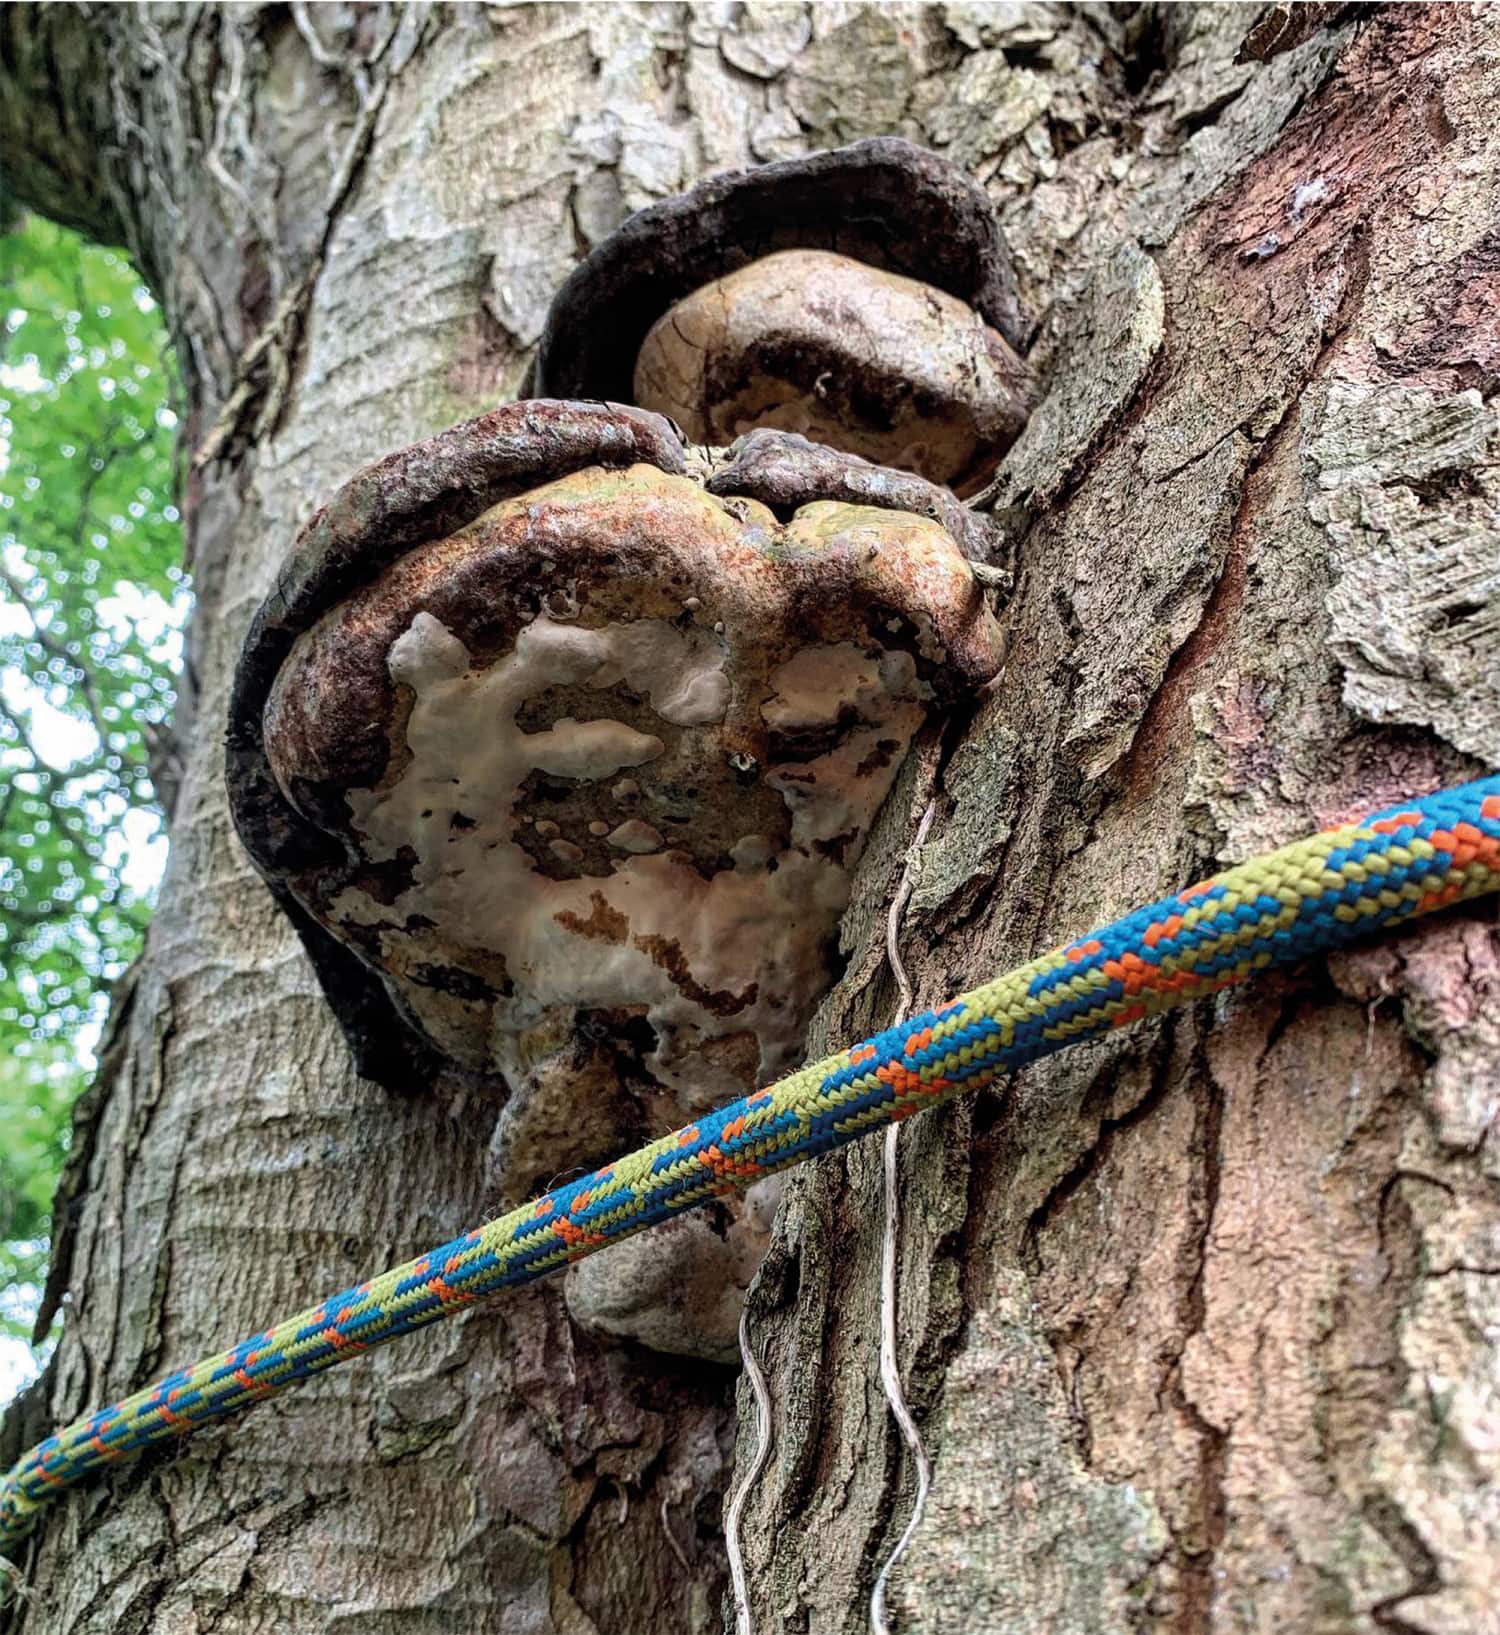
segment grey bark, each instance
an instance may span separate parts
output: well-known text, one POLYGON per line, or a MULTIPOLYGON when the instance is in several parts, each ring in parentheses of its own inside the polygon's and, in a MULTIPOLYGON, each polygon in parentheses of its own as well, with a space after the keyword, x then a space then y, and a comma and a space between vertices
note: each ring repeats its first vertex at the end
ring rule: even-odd
MULTIPOLYGON (((915 819, 935 786, 939 812, 901 942, 925 1003, 1187 879, 1362 807, 1500 765, 1495 687, 1500 21, 1465 5, 1360 9, 1265 61, 1235 59, 1259 7, 932 6, 14 7, 0 15, 0 128, 12 187, 36 207, 130 246, 162 295, 187 387, 189 540, 196 590, 171 866, 114 1062, 80 1138, 80 1202, 58 1262, 71 1299, 47 1408, 60 1421, 477 1220, 493 1107, 387 1094, 355 1079, 299 949, 237 848, 223 809, 219 741, 228 676, 246 622, 301 521, 357 465, 517 392, 549 297, 577 255, 634 208, 720 168, 892 130, 940 147, 987 183, 1015 248, 1048 395, 996 487, 1016 574, 1008 671, 892 798, 844 926, 849 972, 823 1008, 810 1049, 871 1030, 891 1014, 883 924, 915 819)), ((891 1593, 902 1632, 1492 1629, 1500 1535, 1496 1313, 1500 947, 1493 909, 1476 908, 1046 1065, 903 1133, 902 1358, 936 1463, 935 1498, 891 1593)), ((719 1511, 734 1434, 733 1379, 581 1334, 546 1291, 444 1324, 67 1499, 30 1551, 23 1631, 526 1631, 605 1635, 721 1626, 719 1511)), ((861 1630, 872 1574, 907 1517, 911 1483, 878 1388, 878 1152, 859 1148, 791 1182, 751 1313, 775 1403, 773 1456, 745 1529, 758 1630, 861 1630)))

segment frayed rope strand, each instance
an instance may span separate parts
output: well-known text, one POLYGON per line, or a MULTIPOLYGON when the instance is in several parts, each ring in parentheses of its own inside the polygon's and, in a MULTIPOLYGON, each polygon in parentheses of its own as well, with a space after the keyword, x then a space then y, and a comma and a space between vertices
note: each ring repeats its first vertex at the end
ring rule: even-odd
POLYGON ((27 1533, 48 1500, 107 1465, 277 1392, 298 1380, 507 1288, 518 1287, 674 1214, 856 1139, 869 1131, 982 1086, 1040 1057, 1223 988, 1259 970, 1296 961, 1447 904, 1500 889, 1500 776, 1384 810, 1239 866, 998 978, 936 1011, 923 1012, 483 1226, 67 1427, 23 1456, 0 1483, 0 1546, 27 1533))

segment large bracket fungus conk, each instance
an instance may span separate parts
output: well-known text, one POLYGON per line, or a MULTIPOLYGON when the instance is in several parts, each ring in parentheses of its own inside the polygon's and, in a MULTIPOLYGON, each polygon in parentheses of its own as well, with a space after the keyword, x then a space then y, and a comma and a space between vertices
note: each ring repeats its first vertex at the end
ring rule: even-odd
POLYGON ((553 303, 536 362, 534 387, 541 396, 631 402, 671 417, 694 444, 725 445, 754 428, 780 428, 946 485, 962 496, 979 491, 1025 423, 1030 406, 1028 373, 1020 355, 1022 325, 1008 254, 987 196, 973 180, 940 156, 897 138, 876 138, 834 151, 718 176, 631 217, 574 270, 553 303))
MULTIPOLYGON (((837 928, 867 836, 917 734, 999 669, 1001 636, 969 565, 989 553, 989 524, 924 475, 868 462, 863 451, 962 482, 980 482, 1025 415, 1021 364, 987 321, 1011 322, 1006 262, 982 193, 934 155, 887 140, 717 181, 627 223, 559 294, 537 369, 572 399, 628 396, 656 368, 690 370, 672 344, 715 303, 750 302, 699 354, 697 438, 712 442, 751 428, 727 449, 693 448, 663 415, 606 401, 522 400, 390 457, 359 474, 308 524, 246 641, 232 706, 228 771, 235 821, 254 861, 299 929, 363 1073, 389 1085, 491 1090, 503 1101, 491 1147, 495 1192, 517 1201, 570 1165, 594 1163, 776 1077, 799 1058, 810 1016, 835 976, 837 928), (753 279, 772 262, 776 290, 822 277, 810 329, 753 279), (895 258, 920 243, 927 283, 912 285, 895 258)), ((646 1259, 569 1275, 574 1315, 663 1349, 733 1357, 736 1298, 765 1241, 767 1198, 675 1224, 646 1259)))
POLYGON ((595 1161, 773 1077, 795 1062, 810 1014, 833 978, 836 928, 869 829, 923 723, 994 674, 1001 638, 962 549, 982 523, 931 484, 771 431, 697 470, 668 422, 638 409, 525 400, 453 429, 362 471, 310 522, 250 633, 237 679, 227 760, 233 810, 245 845, 302 934, 364 1074, 403 1087, 422 1075, 509 1091, 495 1143, 499 1190, 522 1197, 566 1164, 595 1161))

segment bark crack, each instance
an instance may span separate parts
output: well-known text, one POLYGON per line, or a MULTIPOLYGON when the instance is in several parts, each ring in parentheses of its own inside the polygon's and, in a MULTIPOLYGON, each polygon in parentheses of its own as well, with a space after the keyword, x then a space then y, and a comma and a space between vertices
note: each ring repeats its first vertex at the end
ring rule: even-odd
POLYGON ((1183 1356, 1193 1337, 1207 1333, 1207 1278, 1211 1239, 1220 1198, 1226 1093, 1214 1074, 1201 1042, 1195 1052, 1195 1082, 1204 1087, 1196 1106, 1192 1152, 1197 1168, 1199 1227, 1192 1240, 1183 1243, 1184 1281, 1179 1307, 1180 1345, 1171 1371, 1168 1395, 1197 1439, 1201 1544, 1178 1542, 1183 1554, 1183 1602, 1179 1627, 1182 1635, 1208 1635, 1213 1628, 1215 1592, 1214 1564, 1227 1528, 1227 1498, 1224 1485, 1230 1442, 1228 1431, 1209 1422, 1188 1392, 1181 1372, 1183 1356))

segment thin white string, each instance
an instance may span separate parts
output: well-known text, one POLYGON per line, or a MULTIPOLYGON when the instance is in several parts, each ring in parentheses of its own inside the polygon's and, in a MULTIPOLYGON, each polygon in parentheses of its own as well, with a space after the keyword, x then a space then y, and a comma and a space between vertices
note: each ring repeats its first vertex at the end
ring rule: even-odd
MULTIPOLYGON (((922 1518, 931 1485, 932 1463, 904 1394, 896 1349, 897 1267, 900 1224, 897 1149, 898 1125, 891 1125, 885 1134, 884 1157, 880 1372, 885 1395, 917 1468, 917 1490, 912 1514, 898 1542, 878 1574, 869 1606, 874 1635, 891 1635, 884 1611, 885 1586, 922 1518)), ((748 1305, 741 1310, 738 1341, 743 1364, 756 1401, 757 1447, 750 1467, 734 1493, 726 1514, 725 1535, 738 1635, 755 1635, 741 1540, 743 1514, 750 1495, 764 1471, 772 1446, 771 1403, 765 1376, 749 1339, 748 1305)), ((936 803, 930 800, 918 825, 888 917, 886 953, 898 987, 899 1001, 892 1025, 900 1025, 910 1012, 914 994, 899 950, 899 929, 920 874, 920 853, 934 822, 936 803)))
POLYGON ((759 1480, 770 1454, 772 1441, 770 1397, 764 1374, 750 1343, 748 1301, 740 1313, 739 1341, 744 1367, 755 1396, 758 1444, 751 1466, 733 1496, 726 1516, 725 1533, 738 1635, 754 1635, 754 1625, 741 1545, 741 1522, 748 1497, 759 1480))
MULTIPOLYGON (((880 1376, 887 1401, 916 1467, 916 1490, 912 1512, 897 1543, 879 1570, 870 1598, 869 1615, 873 1635, 891 1635, 885 1611, 886 1588, 891 1574, 902 1558, 923 1517, 933 1477, 929 1454, 905 1397, 897 1348, 897 1281, 900 1221, 898 1150, 899 1124, 891 1124, 886 1130, 883 1149, 883 1230, 881 1278, 880 1376)), ((913 1002, 913 991, 899 949, 899 930, 920 874, 920 854, 935 816, 935 801, 929 801, 919 824, 887 922, 887 958, 898 986, 899 1002, 892 1026, 905 1022, 913 1002)))

